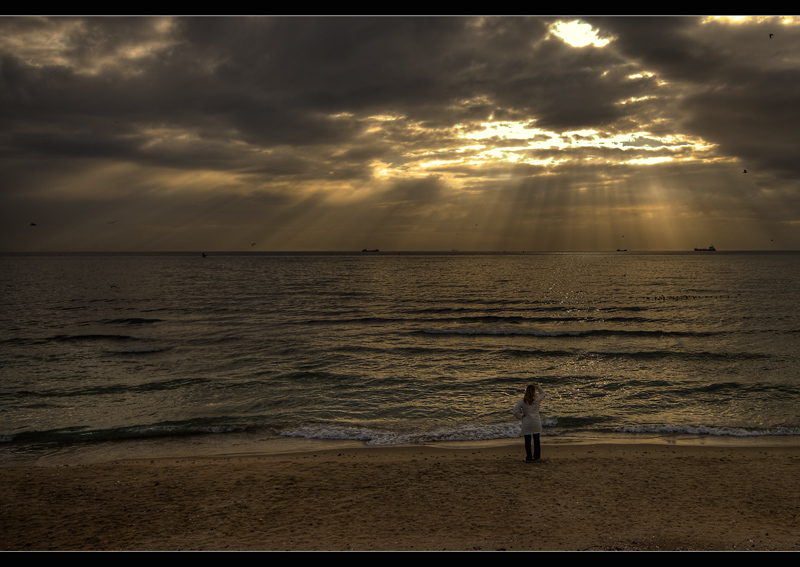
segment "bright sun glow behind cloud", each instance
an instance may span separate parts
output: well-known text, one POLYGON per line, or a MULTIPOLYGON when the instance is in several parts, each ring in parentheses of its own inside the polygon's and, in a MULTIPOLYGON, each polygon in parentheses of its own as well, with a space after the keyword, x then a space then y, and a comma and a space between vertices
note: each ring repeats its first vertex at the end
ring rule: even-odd
POLYGON ((595 47, 603 47, 608 44, 611 40, 598 38, 597 31, 593 30, 591 25, 576 20, 571 22, 566 22, 560 21, 551 25, 550 29, 552 33, 574 47, 584 47, 591 44, 595 47))
POLYGON ((592 129, 585 129, 560 133, 534 127, 532 122, 498 121, 481 123, 481 130, 463 128, 457 130, 457 135, 465 142, 463 146, 454 146, 438 151, 420 151, 406 153, 399 164, 376 163, 376 174, 381 177, 399 175, 417 177, 429 175, 432 170, 439 170, 439 174, 451 177, 449 172, 460 171, 458 177, 464 182, 463 167, 480 168, 501 164, 522 164, 554 168, 590 162, 647 166, 680 160, 699 159, 714 146, 699 138, 679 134, 657 135, 644 131, 615 134, 611 134, 592 129), (604 150, 631 150, 631 156, 627 151, 612 158, 604 150), (650 157, 642 156, 641 152, 652 153, 650 157))
POLYGON ((565 132, 561 134, 531 127, 529 123, 517 122, 498 122, 494 123, 483 123, 483 130, 463 134, 464 138, 487 141, 495 137, 502 139, 515 139, 520 141, 519 148, 529 149, 564 149, 580 147, 614 148, 635 147, 645 150, 672 149, 691 146, 697 149, 707 149, 708 145, 700 140, 682 136, 654 136, 645 132, 640 132, 612 135, 603 135, 595 130, 585 130, 565 132))

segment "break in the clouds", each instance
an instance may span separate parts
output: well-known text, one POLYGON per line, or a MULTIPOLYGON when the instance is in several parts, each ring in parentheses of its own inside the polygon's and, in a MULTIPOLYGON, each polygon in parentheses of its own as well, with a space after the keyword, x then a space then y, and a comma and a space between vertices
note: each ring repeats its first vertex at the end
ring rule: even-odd
POLYGON ((613 250, 681 250, 713 244, 719 249, 800 249, 800 160, 796 159, 800 126, 800 22, 795 18, 326 17, 62 18, 9 17, 0 19, 0 197, 3 251, 241 250, 613 250))

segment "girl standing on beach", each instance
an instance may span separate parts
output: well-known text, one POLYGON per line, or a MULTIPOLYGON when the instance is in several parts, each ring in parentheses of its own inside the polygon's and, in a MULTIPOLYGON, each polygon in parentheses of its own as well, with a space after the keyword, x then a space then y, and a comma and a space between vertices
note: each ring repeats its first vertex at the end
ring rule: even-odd
POLYGON ((542 430, 541 420, 539 412, 539 407, 540 403, 544 397, 544 393, 540 385, 534 383, 527 387, 524 397, 514 406, 513 413, 517 419, 521 419, 521 430, 525 440, 526 456, 525 462, 533 462, 540 460, 540 434, 542 430), (533 437, 533 454, 530 446, 533 437))

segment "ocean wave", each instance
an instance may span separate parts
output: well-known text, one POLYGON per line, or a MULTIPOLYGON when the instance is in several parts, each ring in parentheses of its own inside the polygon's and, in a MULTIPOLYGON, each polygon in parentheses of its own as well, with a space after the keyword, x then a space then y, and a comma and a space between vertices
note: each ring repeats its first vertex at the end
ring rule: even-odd
POLYGON ((630 337, 647 337, 651 338, 670 337, 688 337, 692 338, 714 336, 724 333, 720 331, 684 331, 605 329, 568 330, 558 331, 553 331, 509 329, 481 329, 459 328, 457 329, 425 329, 414 331, 414 333, 434 335, 496 336, 527 336, 551 338, 573 337, 611 337, 615 336, 630 337))
MULTIPOLYGON (((518 422, 489 425, 473 425, 420 432, 400 432, 333 424, 307 425, 271 430, 277 437, 298 438, 311 440, 356 441, 368 446, 383 447, 405 445, 421 445, 444 442, 469 442, 519 440, 521 436, 518 422)), ((213 419, 199 419, 182 422, 168 422, 156 424, 93 430, 75 427, 44 431, 33 431, 0 434, 0 445, 56 444, 62 447, 77 444, 143 440, 170 437, 189 437, 197 435, 222 435, 262 430, 251 424, 221 422, 213 419)), ((758 429, 706 426, 674 425, 657 425, 605 428, 596 423, 585 423, 583 427, 569 426, 555 418, 545 418, 542 437, 581 438, 587 435, 635 436, 639 435, 742 438, 780 436, 800 436, 800 429, 787 427, 758 429)))
POLYGON ((96 443, 110 441, 126 441, 152 438, 233 433, 247 431, 248 427, 244 425, 227 423, 219 423, 214 420, 207 420, 199 419, 180 422, 168 422, 155 424, 101 429, 89 429, 82 427, 71 427, 59 429, 42 431, 29 431, 12 434, 0 434, 0 443, 7 444, 23 443, 28 444, 37 443, 56 443, 62 445, 66 445, 74 443, 96 443))
POLYGON ((719 359, 724 361, 759 359, 769 358, 769 355, 761 353, 733 352, 716 352, 704 351, 690 352, 671 350, 645 350, 623 349, 612 351, 585 351, 578 353, 571 350, 541 349, 512 349, 508 348, 498 352, 510 356, 523 358, 530 357, 568 357, 576 360, 609 359, 637 359, 655 361, 662 359, 691 360, 704 361, 719 359))
MULTIPOLYGON (((420 317, 416 312, 406 317, 373 316, 353 317, 345 317, 334 313, 328 318, 320 318, 300 320, 294 323, 301 325, 327 325, 340 326, 370 324, 374 323, 383 324, 395 323, 412 324, 429 324, 433 322, 440 324, 505 324, 510 325, 564 323, 616 323, 625 325, 638 324, 642 325, 663 323, 664 319, 657 319, 641 317, 628 317, 575 314, 577 315, 543 316, 534 317, 526 315, 506 315, 476 314, 445 317, 439 316, 433 317, 420 317)), ((441 313, 452 311, 443 309, 436 312, 441 313)), ((574 310, 565 310, 571 312, 574 310)))
POLYGON ((119 324, 138 325, 158 323, 164 321, 161 319, 152 319, 144 318, 135 317, 131 318, 106 319, 99 321, 104 324, 119 324))
MULTIPOLYGON (((276 431, 278 436, 320 440, 358 441, 371 446, 386 446, 443 442, 488 441, 520 438, 519 423, 505 423, 501 424, 477 426, 471 425, 425 432, 406 432, 384 431, 363 427, 354 427, 332 424, 308 425, 276 431)), ((800 429, 792 428, 747 429, 741 428, 680 425, 635 426, 608 428, 600 426, 600 420, 584 419, 561 419, 546 416, 543 420, 543 437, 589 434, 614 434, 633 435, 637 434, 744 437, 773 436, 800 436, 800 429)))
MULTIPOLYGON (((403 444, 421 444, 448 441, 487 441, 520 438, 520 427, 517 422, 509 423, 478 425, 468 425, 452 428, 437 429, 432 431, 410 432, 382 431, 364 427, 354 427, 335 424, 325 424, 307 425, 276 431, 279 436, 312 439, 361 441, 368 445, 385 446, 403 444)), ((554 430, 558 420, 552 417, 543 417, 542 422, 544 430, 542 434, 546 436, 560 434, 554 430)))
POLYGON ((717 359, 725 361, 759 359, 769 358, 769 355, 761 353, 733 352, 712 352, 708 351, 682 352, 670 350, 664 350, 642 351, 626 349, 626 350, 599 352, 587 352, 578 356, 579 360, 597 358, 616 358, 649 359, 655 360, 672 358, 694 360, 712 360, 717 359))
POLYGON ((141 355, 146 355, 157 354, 167 352, 173 349, 172 345, 167 347, 134 348, 130 349, 116 350, 105 349, 104 353, 108 355, 130 356, 141 355))
POLYGON ((136 341, 143 340, 129 335, 113 334, 60 334, 42 338, 40 337, 16 337, 7 339, 0 341, 0 344, 28 346, 26 345, 45 345, 49 343, 64 343, 83 342, 106 341, 136 341))
POLYGON ((68 342, 101 341, 131 341, 142 340, 134 336, 117 334, 85 334, 81 335, 55 335, 39 341, 44 343, 49 342, 68 342))
POLYGON ((348 441, 359 441, 372 446, 386 446, 410 444, 422 444, 440 441, 469 441, 492 440, 519 437, 519 424, 501 424, 482 426, 466 426, 459 428, 417 433, 406 433, 387 431, 380 431, 367 428, 352 427, 333 425, 310 425, 279 431, 279 436, 311 439, 348 441))
POLYGON ((800 429, 782 427, 778 428, 756 429, 704 426, 674 425, 653 425, 651 426, 634 426, 619 428, 619 432, 630 434, 659 434, 705 436, 742 437, 777 436, 793 436, 800 435, 800 429))
POLYGON ((204 384, 209 381, 204 378, 178 378, 178 379, 155 381, 132 384, 114 384, 108 385, 76 387, 68 389, 56 388, 35 391, 31 390, 23 390, 0 393, 0 399, 24 399, 34 400, 41 399, 54 399, 79 397, 93 400, 95 396, 118 395, 130 393, 148 393, 161 391, 182 390, 193 387, 199 384, 204 384))

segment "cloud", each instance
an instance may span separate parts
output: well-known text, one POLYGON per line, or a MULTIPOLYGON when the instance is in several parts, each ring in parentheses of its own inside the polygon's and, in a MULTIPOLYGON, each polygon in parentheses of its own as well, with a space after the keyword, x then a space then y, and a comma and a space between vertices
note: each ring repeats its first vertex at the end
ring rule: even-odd
POLYGON ((46 18, 0 18, 0 122, 0 205, 4 208, 3 249, 151 249, 220 249, 256 240, 275 250, 412 246, 423 249, 535 247, 615 248, 616 226, 627 226, 644 247, 689 247, 704 242, 710 225, 730 239, 729 249, 758 241, 764 231, 780 232, 790 247, 799 247, 797 135, 800 36, 795 22, 773 18, 738 21, 702 18, 582 18, 595 42, 575 48, 561 32, 567 19, 511 17, 46 18), (78 237, 96 218, 113 216, 130 229, 120 239, 78 237), (51 240, 25 240, 30 216, 49 218, 54 232, 51 240), (656 231, 677 235, 660 243, 656 231))

